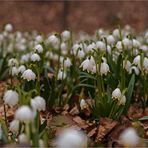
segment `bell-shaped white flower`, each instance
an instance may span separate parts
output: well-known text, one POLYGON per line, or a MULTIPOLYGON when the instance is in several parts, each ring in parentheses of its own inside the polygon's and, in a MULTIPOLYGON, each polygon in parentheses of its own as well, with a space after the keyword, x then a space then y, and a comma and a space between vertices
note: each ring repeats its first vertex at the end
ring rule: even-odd
POLYGON ((5 31, 10 32, 14 29, 13 28, 12 24, 6 24, 5 27, 5 31))
POLYGON ((88 107, 88 105, 84 99, 81 99, 80 104, 80 106, 81 110, 82 110, 88 107))
POLYGON ((111 53, 111 46, 109 45, 107 45, 107 51, 110 55, 111 53))
POLYGON ((27 68, 23 65, 21 65, 20 67, 19 65, 18 72, 22 74, 26 69, 27 68))
POLYGON ((28 138, 26 134, 23 133, 19 135, 18 138, 19 143, 24 144, 28 143, 29 142, 28 138))
POLYGON ((137 144, 138 146, 138 144, 140 140, 140 139, 135 129, 130 127, 126 129, 125 129, 121 134, 119 138, 119 139, 122 145, 123 144, 125 146, 132 147, 136 147, 137 144))
POLYGON ((36 61, 40 61, 41 59, 39 55, 35 53, 31 55, 31 61, 36 62, 36 61))
POLYGON ((40 35, 39 35, 35 37, 35 40, 39 43, 43 42, 43 37, 40 35))
POLYGON ((8 65, 8 66, 12 67, 13 66, 18 66, 18 62, 15 58, 11 58, 10 60, 9 58, 8 65))
POLYGON ((143 61, 143 67, 146 74, 148 74, 148 58, 146 56, 143 61))
POLYGON ((147 51, 148 53, 148 46, 146 45, 142 45, 140 48, 142 51, 146 53, 147 51))
POLYGON ((89 72, 92 72, 93 68, 95 64, 94 58, 91 56, 92 57, 88 58, 81 63, 80 67, 84 68, 83 69, 83 71, 86 70, 89 72))
POLYGON ((64 42, 61 43, 61 49, 63 54, 63 51, 66 51, 67 49, 67 44, 64 42))
POLYGON ((60 42, 57 36, 56 35, 52 35, 48 37, 49 43, 51 43, 53 46, 59 44, 60 42))
POLYGON ((104 42, 102 41, 97 41, 96 43, 96 47, 101 51, 105 51, 106 50, 106 46, 104 42))
POLYGON ((43 48, 41 44, 39 44, 34 47, 35 49, 35 51, 39 52, 37 53, 42 53, 43 52, 43 48))
POLYGON ((140 42, 138 40, 134 39, 133 40, 133 45, 135 48, 139 48, 140 46, 140 42))
POLYGON ((122 96, 121 92, 119 88, 116 88, 112 93, 112 98, 115 99, 120 100, 121 96, 122 96))
POLYGON ((13 68, 12 66, 11 72, 12 76, 18 75, 18 68, 14 66, 13 68))
POLYGON ((113 45, 115 41, 114 37, 112 36, 114 35, 111 35, 107 36, 106 40, 107 38, 107 42, 109 45, 113 45))
POLYGON ((41 110, 45 111, 46 104, 45 99, 40 96, 37 96, 33 99, 31 99, 31 105, 34 110, 43 111, 41 110))
POLYGON ((60 69, 57 76, 57 80, 62 80, 66 78, 66 73, 62 70, 60 69))
POLYGON ((124 38, 122 41, 123 44, 125 48, 131 48, 132 46, 132 41, 127 38, 124 38))
POLYGON ((36 74, 30 69, 28 69, 24 71, 22 75, 22 78, 27 80, 28 81, 35 80, 36 76, 36 74))
POLYGON ((78 49, 77 57, 81 59, 85 56, 85 53, 84 52, 81 48, 79 51, 78 49))
POLYGON ((81 132, 74 129, 65 129, 59 136, 56 143, 57 143, 57 148, 78 148, 87 147, 87 137, 81 132))
POLYGON ((102 62, 100 66, 100 74, 103 75, 108 75, 106 74, 110 71, 109 66, 106 62, 102 62))
POLYGON ((71 35, 70 31, 66 30, 61 33, 61 34, 63 41, 66 41, 70 39, 71 35))
POLYGON ((34 114, 32 110, 31 110, 29 106, 24 105, 20 107, 19 107, 17 111, 15 113, 15 119, 20 121, 23 122, 31 122, 34 118, 34 114))
POLYGON ((138 55, 134 58, 133 63, 138 66, 139 69, 141 69, 141 59, 140 55, 138 55))
POLYGON ((85 51, 86 53, 90 52, 94 51, 92 50, 97 48, 95 43, 92 43, 88 45, 85 51))
POLYGON ((30 55, 28 54, 24 54, 26 55, 22 55, 21 60, 22 63, 28 62, 29 60, 30 55))
POLYGON ((129 72, 130 75, 133 71, 136 75, 139 75, 140 71, 139 71, 138 67, 134 66, 131 66, 129 72))
POLYGON ((4 95, 3 99, 5 104, 8 104, 10 106, 14 106, 18 103, 19 97, 18 93, 15 91, 11 90, 7 90, 4 94, 4 95))
POLYGON ((124 94, 123 97, 122 95, 119 101, 119 105, 125 105, 126 102, 126 98, 124 94))
POLYGON ((68 68, 68 66, 69 68, 72 64, 69 58, 66 58, 66 60, 64 60, 64 67, 68 68))
POLYGON ((116 45, 116 48, 120 51, 122 51, 123 48, 122 43, 121 41, 118 41, 116 45))
POLYGON ((115 38, 118 39, 119 39, 120 35, 120 33, 119 29, 117 29, 113 30, 113 33, 112 33, 115 38))
POLYGON ((19 121, 17 120, 13 120, 10 124, 9 130, 14 133, 17 133, 19 130, 19 121))
POLYGON ((129 60, 124 60, 123 63, 123 68, 128 72, 129 72, 132 64, 131 63, 129 60))

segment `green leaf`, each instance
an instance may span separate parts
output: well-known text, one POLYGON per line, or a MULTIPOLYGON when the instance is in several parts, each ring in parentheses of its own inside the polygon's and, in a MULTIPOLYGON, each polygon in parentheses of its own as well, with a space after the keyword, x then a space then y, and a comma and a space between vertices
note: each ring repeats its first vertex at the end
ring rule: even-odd
POLYGON ((43 124, 39 127, 39 133, 40 133, 46 128, 47 124, 47 120, 45 120, 43 124))
POLYGON ((135 74, 133 74, 129 83, 126 95, 126 100, 127 98, 124 110, 124 113, 127 113, 128 108, 130 105, 131 100, 134 88, 135 82, 135 74))
POLYGON ((148 116, 145 116, 141 118, 140 117, 139 121, 147 121, 148 120, 148 116))

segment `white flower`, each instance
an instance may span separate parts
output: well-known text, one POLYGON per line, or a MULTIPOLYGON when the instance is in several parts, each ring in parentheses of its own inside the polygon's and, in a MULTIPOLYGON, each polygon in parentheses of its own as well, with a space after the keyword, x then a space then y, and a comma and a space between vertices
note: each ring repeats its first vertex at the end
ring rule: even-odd
POLYGON ((129 72, 132 64, 131 63, 129 60, 124 60, 123 63, 123 68, 128 72, 129 72))
POLYGON ((106 49, 105 43, 101 41, 97 41, 96 43, 96 47, 99 48, 100 51, 105 51, 106 49))
POLYGON ((18 62, 15 58, 11 58, 10 60, 9 58, 8 65, 9 67, 16 66, 18 66, 18 62))
POLYGON ((123 47, 122 46, 122 42, 120 41, 118 41, 116 45, 116 48, 121 51, 122 51, 123 47))
POLYGON ((35 80, 36 76, 36 74, 30 69, 28 69, 24 71, 22 75, 22 78, 28 80, 26 81, 35 80))
POLYGON ((126 102, 126 98, 124 94, 123 97, 122 95, 119 101, 119 105, 125 105, 126 102))
POLYGON ((10 124, 9 130, 14 133, 17 133, 19 130, 19 121, 17 120, 13 120, 10 124))
POLYGON ((45 145, 44 140, 40 139, 39 140, 39 148, 45 148, 45 145))
POLYGON ((49 43, 51 43, 53 46, 59 44, 59 39, 54 35, 52 35, 48 37, 49 43))
POLYGON ((74 129, 65 129, 59 136, 57 140, 57 148, 78 148, 87 147, 87 137, 81 132, 74 129))
POLYGON ((39 44, 34 47, 35 51, 39 52, 37 53, 42 53, 43 52, 43 48, 42 45, 39 44))
POLYGON ((66 60, 64 60, 64 67, 68 68, 68 66, 69 68, 72 64, 69 58, 66 58, 66 60))
POLYGON ((140 46, 140 42, 138 40, 134 39, 133 40, 133 45, 135 48, 139 48, 140 46))
POLYGON ((19 99, 19 96, 17 92, 12 90, 7 90, 4 95, 3 99, 5 104, 8 104, 9 106, 13 106, 17 104, 19 99))
POLYGON ((107 37, 107 43, 111 45, 113 45, 115 41, 114 37, 112 36, 114 35, 110 35, 108 36, 107 37))
POLYGON ((14 76, 18 74, 18 68, 16 67, 12 67, 11 72, 12 76, 14 76))
POLYGON ((23 65, 21 65, 20 67, 19 65, 18 71, 19 73, 23 73, 26 69, 27 68, 23 65))
POLYGON ((18 138, 19 143, 25 144, 23 143, 28 143, 29 141, 26 134, 23 133, 19 135, 18 138))
POLYGON ((64 42, 62 42, 61 45, 61 49, 62 51, 66 51, 67 49, 67 44, 64 42))
POLYGON ((143 45, 139 48, 142 49, 143 52, 148 52, 148 46, 147 45, 143 45))
POLYGON ((139 70, 136 66, 131 66, 129 72, 130 75, 134 70, 134 72, 137 76, 138 74, 139 76, 140 71, 139 70))
POLYGON ((100 71, 101 75, 108 75, 106 74, 110 71, 109 66, 106 62, 102 62, 100 66, 100 71))
POLYGON ((22 63, 28 62, 29 60, 30 55, 28 54, 24 54, 26 55, 22 55, 21 60, 22 63))
POLYGON ((143 67, 146 74, 148 74, 148 58, 146 57, 145 56, 143 63, 143 67))
POLYGON ((91 56, 92 57, 88 58, 81 63, 80 67, 84 68, 83 69, 83 71, 86 70, 89 72, 92 72, 93 68, 95 64, 94 58, 91 56))
POLYGON ((34 114, 32 110, 31 110, 29 106, 23 105, 24 106, 19 107, 17 111, 15 113, 15 119, 23 122, 29 122, 33 120, 34 116, 34 114))
POLYGON ((122 96, 121 92, 119 88, 116 88, 112 93, 112 98, 115 99, 120 100, 121 96, 122 96))
POLYGON ((134 64, 138 66, 139 69, 141 69, 141 59, 140 55, 139 55, 135 57, 133 61, 134 64))
POLYGON ((130 127, 130 128, 125 129, 121 134, 119 139, 122 145, 123 144, 124 146, 131 147, 136 147, 136 146, 139 142, 140 139, 135 129, 130 127))
POLYGON ((83 98, 82 100, 81 98, 80 105, 81 110, 82 110, 88 107, 88 106, 85 100, 83 98))
POLYGON ((90 52, 94 51, 92 50, 97 48, 95 43, 92 43, 88 45, 85 51, 86 53, 90 52))
POLYGON ((119 29, 115 29, 113 32, 113 36, 117 39, 120 37, 120 33, 119 29))
POLYGON ((74 54, 75 56, 76 54, 78 49, 82 49, 82 47, 83 49, 82 44, 74 44, 72 48, 72 50, 74 54))
POLYGON ((66 78, 66 73, 62 70, 60 69, 57 76, 57 80, 61 80, 66 78))
POLYGON ((132 41, 127 38, 124 38, 122 41, 123 44, 125 48, 131 48, 132 46, 132 41))
POLYGON ((110 55, 111 51, 111 46, 109 45, 107 45, 107 51, 110 55))
POLYGON ((41 58, 40 57, 38 54, 35 53, 31 55, 31 61, 36 62, 36 61, 40 61, 41 58))
POLYGON ((46 102, 45 102, 44 98, 41 97, 41 96, 37 96, 33 99, 31 99, 31 105, 34 110, 38 110, 39 111, 43 110, 44 111, 46 106, 46 102))
POLYGON ((5 31, 10 32, 14 29, 13 28, 12 24, 6 24, 5 27, 5 31))
POLYGON ((84 51, 81 49, 80 50, 79 49, 77 54, 78 58, 82 59, 85 55, 84 51))
POLYGON ((37 35, 39 36, 36 36, 35 40, 39 43, 43 42, 43 37, 41 35, 37 35))
POLYGON ((65 41, 69 40, 71 35, 70 31, 64 30, 66 31, 63 31, 61 35, 63 40, 65 41))

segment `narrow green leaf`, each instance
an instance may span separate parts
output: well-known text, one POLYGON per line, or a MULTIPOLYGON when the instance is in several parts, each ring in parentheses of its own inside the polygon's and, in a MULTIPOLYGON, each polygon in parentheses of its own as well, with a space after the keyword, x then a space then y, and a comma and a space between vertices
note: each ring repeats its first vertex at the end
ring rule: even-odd
POLYGON ((124 110, 124 113, 127 113, 128 108, 130 105, 131 100, 134 88, 135 82, 135 74, 133 74, 129 83, 126 95, 126 100, 127 98, 124 110))

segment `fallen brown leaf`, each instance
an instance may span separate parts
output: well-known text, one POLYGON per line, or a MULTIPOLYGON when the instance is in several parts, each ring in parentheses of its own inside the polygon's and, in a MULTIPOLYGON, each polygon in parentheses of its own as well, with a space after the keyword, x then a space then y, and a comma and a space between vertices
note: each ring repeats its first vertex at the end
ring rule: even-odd
POLYGON ((89 126, 86 122, 86 121, 82 119, 78 116, 77 116, 73 118, 73 121, 77 123, 80 128, 85 129, 89 127, 89 126))
POLYGON ((73 115, 78 115, 80 113, 77 105, 75 103, 75 106, 70 110, 69 114, 75 116, 73 115))
POLYGON ((95 135, 97 131, 97 128, 96 127, 92 129, 87 135, 89 137, 91 137, 95 135))
POLYGON ((98 127, 97 135, 95 141, 95 142, 99 143, 102 142, 103 138, 110 132, 111 132, 111 131, 118 123, 118 122, 108 118, 101 118, 100 121, 100 123, 98 127))

